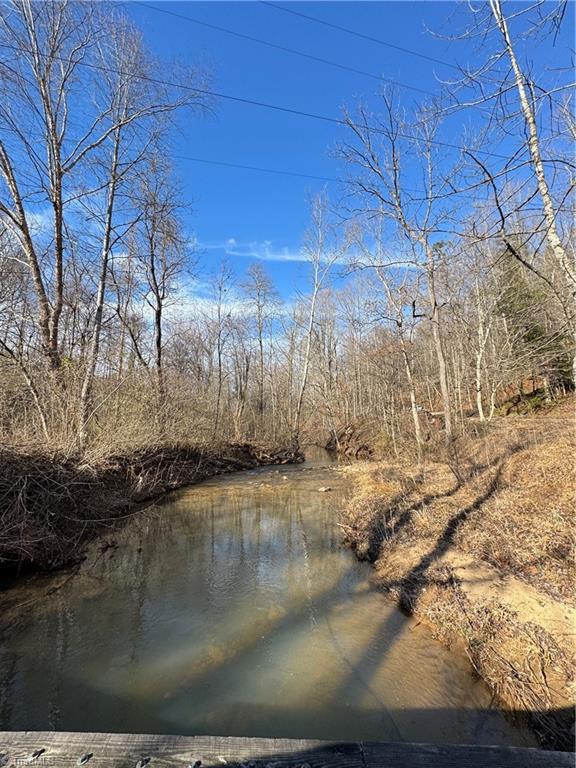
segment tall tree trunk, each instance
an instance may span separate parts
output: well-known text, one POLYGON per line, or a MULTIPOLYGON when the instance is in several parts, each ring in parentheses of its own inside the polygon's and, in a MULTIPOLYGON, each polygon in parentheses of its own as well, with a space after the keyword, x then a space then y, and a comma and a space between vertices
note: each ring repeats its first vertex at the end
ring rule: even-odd
POLYGON ((452 414, 451 401, 448 380, 446 360, 441 329, 440 312, 436 295, 433 256, 430 246, 426 243, 426 254, 428 267, 427 272, 427 284, 429 300, 431 308, 431 321, 434 345, 438 366, 439 380, 444 413, 445 437, 446 444, 450 444, 453 438, 452 414))
POLYGON ((59 342, 59 327, 63 306, 64 279, 63 258, 63 212, 62 189, 62 178, 58 168, 55 172, 55 179, 53 193, 54 223, 54 248, 55 252, 54 287, 54 299, 50 322, 50 353, 53 360, 59 360, 58 348, 59 342))
POLYGON ((258 393, 258 409, 260 425, 262 425, 264 410, 264 360, 263 337, 263 327, 259 319, 258 326, 259 359, 259 370, 258 393))
POLYGON ((417 444, 419 453, 423 442, 422 438, 415 391, 411 364, 406 347, 404 334, 400 326, 399 331, 402 353, 409 390, 411 406, 411 410, 417 444))
POLYGON ((292 427, 292 439, 297 442, 299 440, 301 417, 303 402, 308 379, 311 353, 312 341, 317 298, 319 287, 316 282, 311 300, 309 317, 307 329, 304 359, 303 369, 292 427))
POLYGON ((158 433, 161 439, 166 438, 166 421, 167 415, 166 411, 167 395, 166 384, 163 365, 162 326, 162 304, 159 300, 154 311, 155 345, 155 367, 158 405, 156 417, 158 433))
POLYGON ((483 405, 482 378, 482 353, 479 349, 476 354, 476 378, 475 382, 476 396, 476 404, 480 422, 485 422, 485 415, 483 405))
MULTIPOLYGON (((571 283, 573 288, 572 297, 576 286, 576 265, 571 263, 558 232, 555 210, 545 173, 540 146, 540 142, 535 114, 526 89, 527 80, 519 66, 505 16, 503 12, 500 0, 489 0, 491 9, 503 39, 505 47, 513 72, 522 112, 528 132, 528 146, 542 202, 546 224, 546 236, 551 249, 558 263, 571 283)), ((573 381, 576 386, 576 318, 572 317, 572 331, 575 343, 575 350, 572 362, 572 369, 573 381)))
POLYGON ((32 275, 32 279, 38 304, 38 316, 37 320, 42 342, 42 351, 52 372, 59 370, 59 359, 51 343, 50 317, 51 313, 50 304, 46 290, 39 261, 32 238, 23 201, 11 161, 4 144, 0 139, 0 170, 8 188, 15 208, 15 213, 2 204, 0 208, 7 218, 7 224, 21 243, 32 275))
POLYGON ((101 254, 101 265, 97 296, 94 324, 83 383, 80 398, 80 411, 78 436, 81 449, 85 448, 87 440, 87 428, 91 416, 90 412, 92 388, 98 359, 103 314, 105 300, 107 276, 112 236, 114 207, 117 184, 117 175, 120 140, 120 131, 118 127, 114 134, 114 144, 108 186, 103 240, 101 254))

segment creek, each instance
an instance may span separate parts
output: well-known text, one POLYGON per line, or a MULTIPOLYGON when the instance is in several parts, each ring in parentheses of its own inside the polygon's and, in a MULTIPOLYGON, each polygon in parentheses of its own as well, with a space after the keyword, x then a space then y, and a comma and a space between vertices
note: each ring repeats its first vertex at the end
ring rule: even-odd
POLYGON ((337 514, 350 490, 348 481, 325 452, 317 451, 303 465, 264 468, 221 477, 172 493, 94 545, 83 565, 73 574, 37 576, 10 590, 11 608, 0 623, 0 730, 49 729, 85 731, 296 737, 345 740, 397 740, 444 743, 536 745, 531 733, 511 723, 500 710, 491 706, 491 693, 473 673, 468 660, 440 645, 425 626, 404 614, 371 582, 372 569, 342 546, 337 514))

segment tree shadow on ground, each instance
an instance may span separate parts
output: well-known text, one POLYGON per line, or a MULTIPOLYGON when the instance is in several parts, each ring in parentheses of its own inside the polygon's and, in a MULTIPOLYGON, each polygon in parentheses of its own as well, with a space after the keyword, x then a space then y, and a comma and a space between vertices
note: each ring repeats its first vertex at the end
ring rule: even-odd
POLYGON ((416 501, 407 503, 409 496, 416 492, 424 481, 424 476, 413 479, 413 488, 406 487, 386 503, 384 507, 379 507, 369 524, 368 539, 362 559, 366 559, 374 563, 379 555, 384 542, 398 537, 402 530, 408 526, 412 520, 414 515, 436 500, 454 495, 461 487, 461 483, 457 482, 450 489, 437 493, 426 494, 416 501))
POLYGON ((482 492, 470 503, 450 517, 437 539, 435 544, 420 560, 402 580, 384 582, 383 587, 399 589, 401 605, 410 612, 415 604, 422 589, 428 585, 428 572, 432 564, 443 556, 454 545, 456 534, 463 524, 475 513, 496 493, 500 486, 505 461, 526 446, 517 442, 498 455, 483 463, 470 462, 464 474, 455 473, 455 483, 449 489, 435 493, 427 493, 414 502, 407 501, 408 497, 418 491, 425 481, 425 476, 421 474, 412 480, 413 487, 409 488, 408 484, 383 507, 379 508, 370 521, 366 551, 366 559, 375 562, 380 556, 383 544, 395 542, 406 528, 412 523, 414 516, 436 501, 452 497, 465 487, 466 483, 471 481, 490 470, 496 470, 482 492))
POLYGON ((502 470, 502 465, 500 465, 482 493, 475 498, 473 502, 461 509, 449 519, 433 548, 426 553, 404 578, 394 584, 386 583, 388 587, 396 587, 399 591, 399 602, 402 608, 408 612, 412 613, 424 588, 429 585, 428 572, 431 566, 446 554, 453 545, 457 533, 461 526, 491 498, 499 488, 502 470))

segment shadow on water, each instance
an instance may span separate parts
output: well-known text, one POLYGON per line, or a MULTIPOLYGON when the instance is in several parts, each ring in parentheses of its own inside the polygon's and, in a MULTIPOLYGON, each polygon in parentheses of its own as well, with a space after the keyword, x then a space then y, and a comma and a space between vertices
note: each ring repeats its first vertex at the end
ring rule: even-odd
MULTIPOLYGON (((322 706, 308 708, 306 719, 302 718, 301 706, 280 703, 263 705, 240 701, 222 706, 216 701, 206 701, 206 707, 219 707, 219 720, 227 722, 226 728, 214 724, 208 733, 213 736, 250 737, 255 738, 316 739, 327 742, 336 741, 335 750, 343 742, 351 719, 366 723, 365 729, 358 729, 354 741, 376 741, 371 736, 375 725, 379 728, 378 741, 400 743, 467 744, 451 728, 460 717, 475 718, 474 744, 488 746, 496 744, 495 736, 498 732, 501 713, 494 709, 478 709, 473 712, 448 708, 403 708, 397 709, 352 705, 343 700, 330 706, 330 722, 324 720, 322 706), (405 733, 419 733, 420 739, 406 738, 405 733), (437 739, 439 733, 448 734, 448 738, 437 739)), ((191 728, 185 718, 159 713, 152 702, 140 702, 120 694, 111 694, 73 681, 74 702, 70 697, 63 705, 59 719, 48 728, 43 718, 30 717, 26 731, 59 730, 86 733, 85 752, 90 749, 90 733, 132 733, 178 735, 206 735, 206 728, 191 728)), ((521 727, 532 714, 525 711, 506 710, 506 717, 521 727)), ((319 750, 306 750, 286 753, 287 757, 305 759, 331 748, 326 744, 319 750)), ((560 722, 568 722, 573 714, 570 708, 553 710, 551 714, 560 722)), ((572 740, 568 737, 564 746, 557 745, 555 749, 573 750, 572 740)), ((161 742, 147 754, 162 756, 161 742)), ((469 762, 476 768, 486 768, 493 763, 487 762, 469 762)), ((68 680, 63 682, 59 693, 70 694, 68 680)), ((518 750, 519 755, 538 754, 541 750, 518 750)), ((254 753, 238 759, 238 765, 249 757, 256 759, 262 755, 254 753)), ((60 700, 53 691, 52 707, 60 700)), ((518 768, 531 765, 526 757, 527 763, 518 762, 518 768)), ((3 730, 11 730, 9 722, 3 722, 3 730)), ((495 761, 494 767, 504 768, 504 763, 495 761)), ((237 765, 233 760, 228 760, 227 765, 237 765)), ((506 768, 517 763, 505 762, 506 768)), ((470 764, 463 760, 458 767, 470 764)))

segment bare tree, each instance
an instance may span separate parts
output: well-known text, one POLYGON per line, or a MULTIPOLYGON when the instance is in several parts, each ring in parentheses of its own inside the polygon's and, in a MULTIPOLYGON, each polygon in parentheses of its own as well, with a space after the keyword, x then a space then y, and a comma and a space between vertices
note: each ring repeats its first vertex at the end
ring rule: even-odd
POLYGON ((233 300, 232 289, 234 282, 234 276, 229 262, 224 258, 220 264, 218 271, 211 276, 212 300, 212 307, 209 314, 210 334, 212 338, 213 353, 216 363, 216 391, 212 432, 212 439, 217 437, 221 425, 222 409, 222 403, 225 379, 228 375, 225 365, 225 355, 233 329, 231 304, 233 300))
POLYGON ((436 124, 428 115, 418 122, 418 135, 412 140, 404 140, 411 135, 398 117, 398 111, 392 99, 385 94, 382 99, 384 107, 384 119, 371 118, 363 107, 359 107, 359 118, 355 121, 346 115, 346 121, 355 139, 355 143, 346 143, 341 146, 341 155, 357 173, 353 180, 360 198, 365 201, 364 215, 391 221, 409 243, 409 253, 400 259, 401 264, 408 262, 425 273, 428 298, 428 317, 432 330, 438 366, 438 373, 444 416, 446 442, 450 442, 453 436, 452 409, 441 318, 441 303, 437 288, 437 274, 444 256, 438 236, 447 214, 439 203, 443 180, 438 174, 434 157, 436 124), (402 169, 402 144, 406 153, 416 152, 424 187, 422 195, 417 201, 406 191, 402 169), (375 142, 374 128, 382 138, 379 147, 375 142))
POLYGON ((308 300, 307 320, 305 329, 303 359, 298 392, 292 423, 292 439, 297 444, 299 439, 303 405, 308 381, 315 322, 318 303, 322 289, 326 287, 332 266, 341 258, 341 254, 335 246, 328 218, 328 202, 325 194, 321 194, 312 201, 311 212, 312 223, 305 238, 304 249, 312 270, 312 279, 311 294, 308 300))
POLYGON ((33 318, 40 351, 57 386, 69 386, 70 366, 62 367, 62 322, 67 328, 67 279, 79 276, 79 258, 83 258, 85 280, 97 283, 92 306, 85 310, 91 317, 90 341, 83 351, 85 357, 80 396, 78 433, 84 443, 91 411, 91 390, 97 367, 106 298, 110 255, 130 226, 130 215, 119 211, 118 202, 134 169, 161 134, 161 119, 183 105, 201 106, 205 98, 192 92, 173 94, 150 76, 154 66, 145 53, 138 33, 122 16, 101 5, 70 2, 51 3, 23 0, 5 5, 0 10, 0 122, 0 220, 20 249, 30 272, 34 295, 33 318))
POLYGON ((464 32, 453 36, 469 45, 478 38, 482 48, 489 47, 489 52, 480 66, 462 69, 463 77, 449 84, 452 99, 457 106, 481 108, 488 113, 483 142, 499 143, 511 133, 522 141, 496 170, 483 152, 469 148, 466 153, 482 176, 482 180, 469 186, 473 190, 484 184, 493 196, 495 224, 508 256, 522 260, 522 249, 515 246, 514 231, 510 229, 511 220, 529 203, 541 200, 541 219, 531 223, 531 230, 520 239, 526 242, 537 240, 546 245, 556 266, 551 275, 546 275, 533 264, 525 261, 523 266, 531 270, 547 283, 562 306, 574 340, 573 381, 576 385, 576 253, 570 242, 570 222, 563 232, 562 219, 573 220, 569 202, 574 193, 573 122, 569 116, 568 102, 557 101, 573 84, 542 85, 526 65, 523 69, 511 29, 511 22, 523 19, 525 23, 523 37, 531 39, 557 32, 563 20, 566 3, 537 1, 527 8, 505 14, 501 0, 491 0, 484 5, 472 7, 471 22, 464 32), (528 187, 523 200, 517 194, 507 195, 504 188, 514 180, 516 188, 528 187), (501 71, 498 66, 507 60, 509 69, 501 71))
POLYGON ((262 266, 256 262, 248 267, 247 276, 242 286, 247 297, 250 309, 253 314, 256 332, 258 351, 257 409, 258 419, 262 423, 265 407, 265 335, 271 328, 279 302, 279 298, 270 278, 262 266))
POLYGON ((181 217, 183 206, 179 200, 178 192, 169 178, 169 170, 158 156, 153 155, 139 172, 134 195, 134 207, 138 217, 135 226, 136 237, 131 241, 135 251, 135 258, 141 270, 140 291, 153 316, 154 357, 158 402, 157 416, 162 426, 167 393, 163 360, 164 342, 163 337, 165 313, 168 304, 176 298, 185 270, 189 275, 193 265, 190 253, 190 243, 183 237, 181 217))

